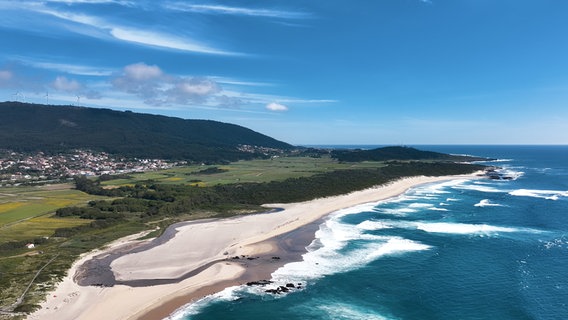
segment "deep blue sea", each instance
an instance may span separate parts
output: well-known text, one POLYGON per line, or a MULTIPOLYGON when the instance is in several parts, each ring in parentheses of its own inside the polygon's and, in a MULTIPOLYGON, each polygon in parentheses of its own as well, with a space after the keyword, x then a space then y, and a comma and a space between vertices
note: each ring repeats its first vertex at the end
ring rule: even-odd
POLYGON ((180 309, 171 319, 445 319, 568 319, 568 146, 415 146, 423 150, 491 157, 500 160, 488 163, 500 167, 515 180, 456 180, 420 186, 410 190, 400 197, 335 212, 320 227, 302 262, 288 264, 273 274, 273 280, 280 284, 291 282, 303 284, 303 289, 279 296, 264 293, 260 288, 234 287, 180 309))

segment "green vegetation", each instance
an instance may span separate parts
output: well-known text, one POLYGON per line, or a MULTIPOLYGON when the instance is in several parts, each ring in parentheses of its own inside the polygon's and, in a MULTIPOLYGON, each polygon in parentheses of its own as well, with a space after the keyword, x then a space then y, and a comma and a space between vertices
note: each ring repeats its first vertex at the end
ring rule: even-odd
POLYGON ((2 231, 0 235, 0 241, 14 223, 53 212, 55 209, 72 205, 84 204, 93 199, 93 197, 77 190, 71 190, 72 185, 59 184, 59 185, 28 187, 18 187, 4 188, 0 189, 0 227, 2 231))
POLYGON ((133 173, 129 179, 120 179, 101 182, 102 186, 113 187, 132 185, 139 183, 176 184, 193 184, 201 186, 212 186, 218 184, 225 184, 251 182, 259 182, 280 181, 289 178, 306 176, 336 170, 342 170, 362 168, 375 168, 385 165, 381 162, 369 162, 350 164, 342 164, 325 155, 317 158, 311 157, 281 157, 270 159, 259 159, 235 162, 224 165, 195 165, 142 173, 133 173), (214 174, 206 174, 210 168, 217 168, 222 171, 214 174))
POLYGON ((122 155, 128 157, 170 159, 178 159, 193 162, 219 162, 256 158, 272 151, 293 149, 290 145, 237 125, 205 120, 186 120, 178 118, 129 112, 121 112, 112 110, 67 106, 51 106, 13 102, 2 102, 0 106, 0 148, 23 152, 42 151, 46 153, 55 153, 68 151, 74 149, 89 149, 122 155))
POLYGON ((446 162, 372 162, 342 163, 320 153, 315 157, 287 157, 248 161, 241 161, 216 166, 198 165, 125 176, 102 176, 96 179, 75 177, 75 190, 68 185, 0 189, 0 218, 2 222, 0 237, 0 309, 10 307, 24 291, 37 272, 41 270, 16 311, 32 311, 55 283, 61 279, 72 263, 79 255, 123 236, 145 230, 154 230, 160 225, 160 231, 153 231, 151 235, 157 235, 171 223, 185 220, 216 217, 224 217, 263 211, 261 204, 270 203, 293 202, 346 193, 385 183, 401 177, 417 175, 440 175, 469 173, 484 167, 446 162), (35 249, 24 248, 26 243, 35 243, 35 249))
POLYGON ((336 150, 332 151, 332 157, 340 161, 352 162, 371 161, 407 160, 424 160, 447 161, 457 162, 461 161, 466 162, 489 160, 485 158, 466 156, 450 155, 442 153, 428 151, 424 151, 409 147, 394 146, 392 147, 386 147, 368 150, 336 150))

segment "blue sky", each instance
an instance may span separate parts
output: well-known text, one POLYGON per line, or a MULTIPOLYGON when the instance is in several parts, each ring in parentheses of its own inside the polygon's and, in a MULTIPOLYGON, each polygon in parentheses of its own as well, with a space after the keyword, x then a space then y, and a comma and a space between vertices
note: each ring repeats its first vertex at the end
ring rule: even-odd
POLYGON ((74 0, 12 1, 0 0, 0 101, 14 100, 38 103, 81 105, 197 119, 208 119, 238 124, 293 144, 568 144, 568 0, 388 0, 342 1, 333 0, 195 1, 74 0))

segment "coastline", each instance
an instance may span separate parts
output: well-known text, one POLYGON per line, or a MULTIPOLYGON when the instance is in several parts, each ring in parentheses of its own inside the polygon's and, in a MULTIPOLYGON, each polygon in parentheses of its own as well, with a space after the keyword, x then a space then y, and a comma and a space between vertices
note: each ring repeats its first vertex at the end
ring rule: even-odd
POLYGON ((109 264, 118 283, 112 287, 90 286, 80 286, 73 277, 81 265, 96 256, 102 257, 127 246, 146 246, 150 241, 134 241, 139 235, 121 239, 104 249, 89 253, 74 263, 67 276, 48 297, 41 309, 30 315, 27 319, 155 319, 165 317, 183 305, 228 287, 262 279, 270 279, 271 273, 286 263, 300 260, 305 248, 314 238, 314 234, 322 219, 332 212, 361 204, 389 199, 398 196, 410 188, 423 184, 459 179, 471 179, 476 177, 475 173, 470 175, 431 177, 410 177, 373 188, 342 195, 312 200, 298 203, 265 205, 269 208, 283 208, 283 210, 267 214, 252 215, 220 220, 198 221, 175 227, 176 233, 159 244, 140 251, 135 250, 112 259, 109 264), (155 285, 130 286, 125 284, 136 282, 155 285), (156 286, 156 281, 166 281, 156 286), (185 275, 199 269, 190 276, 185 275), (272 259, 275 255, 281 259, 272 259))

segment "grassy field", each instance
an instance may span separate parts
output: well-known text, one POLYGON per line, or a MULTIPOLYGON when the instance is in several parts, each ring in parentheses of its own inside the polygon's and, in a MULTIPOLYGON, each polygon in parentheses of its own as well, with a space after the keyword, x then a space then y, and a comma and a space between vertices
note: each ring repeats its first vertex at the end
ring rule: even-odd
POLYGON ((354 164, 342 164, 328 157, 317 158, 305 157, 284 157, 264 160, 255 160, 234 162, 227 165, 199 165, 183 167, 178 167, 166 170, 151 172, 132 174, 132 179, 122 179, 106 181, 102 185, 109 186, 134 185, 136 183, 152 181, 156 183, 171 184, 196 184, 200 186, 209 186, 219 184, 223 184, 251 182, 264 182, 284 180, 288 178, 302 177, 334 170, 338 170, 354 168, 377 167, 382 166, 382 163, 374 162, 366 162, 354 164), (210 174, 202 174, 198 172, 213 167, 226 171, 220 173, 210 174))
POLYGON ((80 205, 94 199, 95 197, 73 189, 73 185, 67 184, 56 185, 0 188, 0 226, 4 233, 4 228, 24 220, 50 213, 59 208, 72 205, 80 205))
POLYGON ((8 226, 1 229, 0 238, 0 243, 11 241, 27 240, 42 237, 48 237, 52 235, 57 228, 67 228, 90 223, 90 221, 88 220, 76 218, 55 218, 52 214, 48 214, 37 217, 30 218, 8 226))

